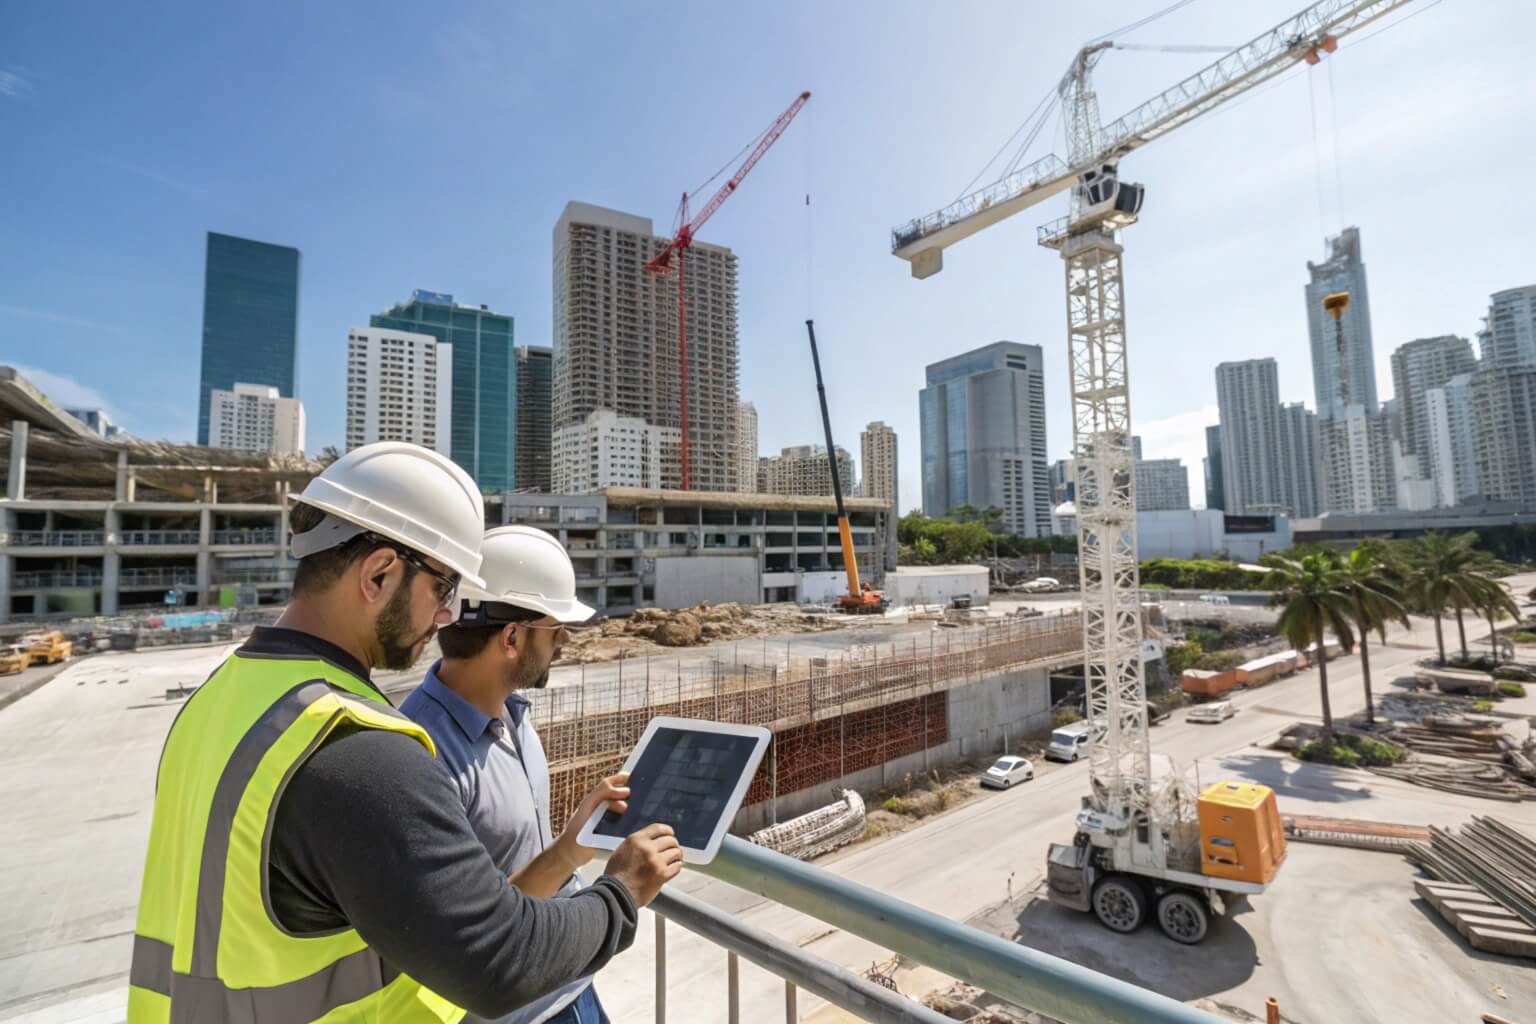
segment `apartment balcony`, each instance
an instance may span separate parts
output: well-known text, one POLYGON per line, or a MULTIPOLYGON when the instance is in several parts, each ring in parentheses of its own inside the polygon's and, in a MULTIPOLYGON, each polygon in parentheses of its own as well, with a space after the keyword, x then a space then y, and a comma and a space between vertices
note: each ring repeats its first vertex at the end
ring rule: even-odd
POLYGON ((11 576, 12 591, 76 587, 96 587, 102 585, 103 575, 100 569, 76 569, 78 570, 16 572, 11 576))
POLYGON ((13 548, 80 548, 101 547, 105 542, 105 532, 101 530, 75 530, 33 531, 23 530, 0 534, 0 546, 7 546, 13 548))
POLYGON ((117 544, 124 546, 194 546, 200 544, 201 536, 199 530, 128 530, 117 533, 117 544))
POLYGON ((167 568, 147 567, 135 567, 119 570, 119 585, 122 589, 147 587, 196 586, 198 577, 193 567, 171 567, 167 568))
POLYGON ((224 529, 212 531, 211 541, 213 545, 275 545, 278 541, 276 529, 257 529, 224 529))
POLYGON ((212 573, 213 584, 236 584, 243 583, 292 585, 294 569, 278 567, 240 567, 220 568, 215 566, 212 573))

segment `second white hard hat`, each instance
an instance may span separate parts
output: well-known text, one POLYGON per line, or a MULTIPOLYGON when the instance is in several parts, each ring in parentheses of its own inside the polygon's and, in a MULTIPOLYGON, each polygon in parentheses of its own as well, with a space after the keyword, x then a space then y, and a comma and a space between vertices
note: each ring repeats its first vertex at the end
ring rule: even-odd
POLYGON ((469 604, 477 602, 496 602, 546 614, 563 623, 583 622, 592 616, 593 608, 577 600, 574 568, 567 552, 558 539, 542 530, 526 526, 506 526, 489 531, 484 536, 481 548, 483 585, 461 587, 460 598, 469 604))
POLYGON ((467 586, 481 586, 481 541, 484 534, 484 503, 478 487, 463 469, 438 452, 405 442, 378 442, 349 451, 324 469, 293 500, 328 513, 327 519, 314 529, 293 536, 293 553, 300 558, 343 542, 367 530, 445 564, 467 586))

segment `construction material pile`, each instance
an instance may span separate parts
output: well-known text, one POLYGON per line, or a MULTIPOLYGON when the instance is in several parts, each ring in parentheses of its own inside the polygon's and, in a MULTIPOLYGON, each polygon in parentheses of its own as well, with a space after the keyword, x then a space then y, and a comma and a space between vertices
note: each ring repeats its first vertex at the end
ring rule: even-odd
POLYGON ((794 604, 744 605, 732 602, 713 605, 706 603, 684 609, 640 608, 627 617, 612 618, 594 626, 573 631, 561 652, 560 663, 596 663, 663 653, 676 649, 751 637, 836 630, 860 624, 854 619, 805 612, 794 604))
POLYGON ((1431 826, 1429 842, 1411 844, 1407 856, 1438 883, 1418 883, 1415 888, 1477 949, 1536 958, 1536 842, 1519 830, 1496 818, 1475 816, 1459 832, 1431 826))
POLYGON ((1536 798, 1536 762, 1532 762, 1532 739, 1528 738, 1523 745, 1507 733, 1496 719, 1450 712, 1426 714, 1415 721, 1402 722, 1387 730, 1385 737, 1421 755, 1401 764, 1370 769, 1382 775, 1449 792, 1510 801, 1536 798))
POLYGON ((751 842, 800 859, 809 859, 847 844, 860 837, 864 831, 866 819, 865 805, 860 793, 843 788, 838 801, 784 822, 760 830, 748 836, 751 842))

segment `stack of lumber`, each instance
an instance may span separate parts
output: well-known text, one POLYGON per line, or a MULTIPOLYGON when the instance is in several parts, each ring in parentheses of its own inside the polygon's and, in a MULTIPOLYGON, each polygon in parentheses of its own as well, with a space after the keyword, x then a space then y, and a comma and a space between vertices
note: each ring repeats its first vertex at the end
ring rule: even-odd
POLYGON ((1536 789, 1512 778, 1504 768, 1499 765, 1452 761, 1433 761, 1418 759, 1392 766, 1368 768, 1372 773, 1405 781, 1428 788, 1469 796, 1513 802, 1536 798, 1536 789))
POLYGON ((1421 826, 1310 815, 1285 814, 1281 817, 1287 840, 1397 853, 1404 853, 1415 843, 1427 843, 1430 837, 1429 829, 1421 826))
POLYGON ((1407 855, 1436 881, 1416 882, 1418 893, 1433 905, 1475 948, 1512 955, 1536 957, 1536 843, 1524 833, 1493 817, 1474 816, 1458 833, 1432 826, 1428 843, 1411 843, 1407 855))
POLYGON ((1504 800, 1536 799, 1536 789, 1527 783, 1536 784, 1536 766, 1527 752, 1492 719, 1454 714, 1433 714, 1414 722, 1399 725, 1387 732, 1387 738, 1417 753, 1444 760, 1415 759, 1402 765, 1373 769, 1380 774, 1447 791, 1504 800))

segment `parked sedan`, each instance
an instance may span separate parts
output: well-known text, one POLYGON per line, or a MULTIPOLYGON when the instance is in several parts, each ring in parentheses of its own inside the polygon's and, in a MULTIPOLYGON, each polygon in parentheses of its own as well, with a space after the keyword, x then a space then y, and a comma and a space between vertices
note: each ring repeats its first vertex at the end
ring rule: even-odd
POLYGON ((1186 721, 1192 723, 1218 724, 1234 716, 1237 710, 1234 704, 1229 700, 1220 700, 1198 705, 1190 710, 1186 716, 1186 721))
POLYGON ((982 786, 1001 789, 1008 789, 1015 783, 1028 781, 1033 778, 1033 763, 1026 758, 1014 756, 1005 756, 999 759, 982 774, 980 781, 982 786))

